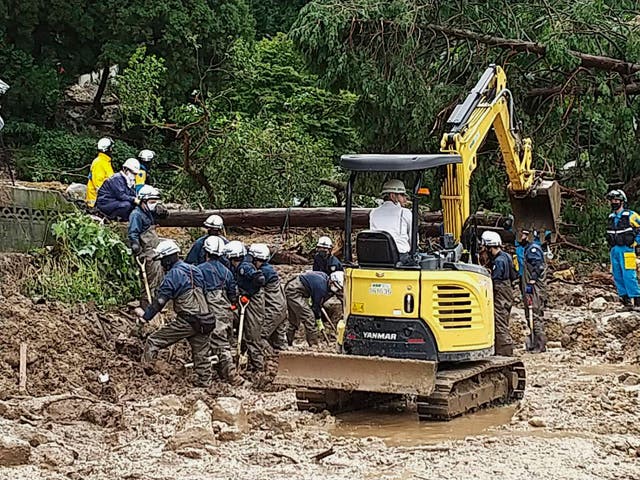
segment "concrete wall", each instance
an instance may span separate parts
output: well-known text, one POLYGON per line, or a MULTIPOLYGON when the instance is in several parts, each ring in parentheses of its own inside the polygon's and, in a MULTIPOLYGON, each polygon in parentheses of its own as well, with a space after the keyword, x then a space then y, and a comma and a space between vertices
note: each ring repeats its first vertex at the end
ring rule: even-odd
POLYGON ((51 228, 57 214, 63 212, 69 212, 74 210, 74 205, 65 199, 61 192, 50 190, 44 190, 4 184, 0 184, 0 251, 11 252, 26 252, 36 248, 40 248, 53 243, 51 228))

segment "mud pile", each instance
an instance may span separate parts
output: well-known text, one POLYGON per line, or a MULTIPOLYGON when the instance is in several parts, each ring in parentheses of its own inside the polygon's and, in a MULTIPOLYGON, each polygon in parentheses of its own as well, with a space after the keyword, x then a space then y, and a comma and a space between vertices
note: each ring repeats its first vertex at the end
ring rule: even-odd
MULTIPOLYGON (((0 264, 3 289, 0 299, 0 323, 2 330, 0 337, 0 398, 7 398, 19 394, 18 385, 21 342, 27 345, 27 393, 36 396, 47 395, 72 391, 87 391, 97 395, 105 395, 105 385, 97 381, 100 374, 108 374, 110 379, 106 389, 112 397, 133 396, 151 392, 155 394, 176 393, 190 388, 189 380, 184 370, 179 367, 168 367, 159 373, 149 375, 143 371, 139 361, 143 345, 141 340, 130 335, 135 326, 134 318, 126 312, 102 313, 89 303, 71 306, 29 298, 19 292, 22 279, 34 273, 30 270, 28 255, 4 255, 0 264)), ((177 359, 186 358, 186 348, 177 348, 174 354, 177 359)))

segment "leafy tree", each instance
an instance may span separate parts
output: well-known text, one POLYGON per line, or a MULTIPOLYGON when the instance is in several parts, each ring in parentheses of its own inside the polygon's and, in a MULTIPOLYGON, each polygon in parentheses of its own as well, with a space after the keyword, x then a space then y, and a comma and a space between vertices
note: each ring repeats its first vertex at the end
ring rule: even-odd
MULTIPOLYGON (((640 23, 637 18, 637 4, 633 1, 589 0, 578 2, 566 0, 516 2, 505 0, 443 2, 434 0, 380 2, 376 0, 314 0, 302 9, 290 34, 324 85, 332 89, 346 88, 359 95, 355 114, 368 151, 395 152, 436 152, 451 109, 467 93, 490 62, 505 66, 525 135, 530 135, 534 142, 534 165, 558 172, 567 161, 578 160, 578 168, 584 175, 567 178, 565 185, 588 188, 596 196, 602 196, 609 182, 628 182, 640 172, 640 153, 636 147, 639 137, 637 125, 640 109, 636 99, 640 54, 640 23), (610 57, 614 62, 584 60, 582 54, 610 57), (605 178, 605 182, 590 182, 588 178, 605 178)), ((485 145, 472 186, 477 207, 479 197, 485 207, 501 210, 506 206, 506 177, 499 165, 499 152, 493 140, 485 145)), ((585 207, 595 212, 576 217, 581 229, 591 225, 600 207, 590 201, 585 207)))
POLYGON ((256 22, 256 37, 260 39, 266 36, 273 36, 280 32, 288 32, 291 26, 295 21, 300 10, 310 0, 250 0, 250 5, 252 14, 256 22))

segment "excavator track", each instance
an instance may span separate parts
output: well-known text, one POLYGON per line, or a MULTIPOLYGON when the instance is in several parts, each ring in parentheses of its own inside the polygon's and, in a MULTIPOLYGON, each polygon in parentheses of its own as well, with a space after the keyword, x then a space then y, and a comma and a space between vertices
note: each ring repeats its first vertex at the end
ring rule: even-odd
POLYGON ((334 414, 357 410, 388 402, 401 397, 400 395, 355 391, 350 391, 331 389, 300 388, 296 390, 297 408, 302 411, 310 411, 316 413, 326 410, 334 414))
POLYGON ((420 420, 449 420, 460 415, 471 412, 487 406, 506 403, 523 398, 526 380, 524 366, 520 360, 508 357, 492 357, 492 358, 463 366, 457 365, 453 368, 439 370, 436 377, 436 384, 434 392, 428 396, 421 396, 417 398, 417 412, 420 420))
MULTIPOLYGON (((523 363, 517 359, 506 357, 493 357, 486 360, 445 368, 437 372, 435 389, 430 396, 417 396, 417 412, 420 420, 449 420, 460 415, 493 405, 505 403, 523 398, 525 386, 525 372, 523 363)), ((297 405, 299 410, 318 412, 325 410, 335 413, 357 410, 396 400, 400 395, 331 389, 301 388, 296 390, 297 405)))

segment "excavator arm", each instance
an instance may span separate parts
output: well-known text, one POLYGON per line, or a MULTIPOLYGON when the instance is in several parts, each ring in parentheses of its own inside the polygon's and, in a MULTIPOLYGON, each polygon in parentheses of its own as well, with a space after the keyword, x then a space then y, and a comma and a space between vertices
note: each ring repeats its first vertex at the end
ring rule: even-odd
POLYGON ((532 168, 532 143, 530 138, 521 138, 515 114, 513 97, 507 86, 506 74, 500 66, 490 65, 464 101, 456 106, 448 120, 449 131, 442 136, 441 151, 462 156, 462 163, 448 166, 441 194, 444 216, 445 231, 453 234, 458 241, 461 237, 463 226, 470 214, 470 181, 477 164, 477 152, 493 128, 500 147, 509 181, 508 189, 517 229, 527 228, 542 231, 549 230, 556 233, 560 204, 559 184, 540 179, 532 168))

